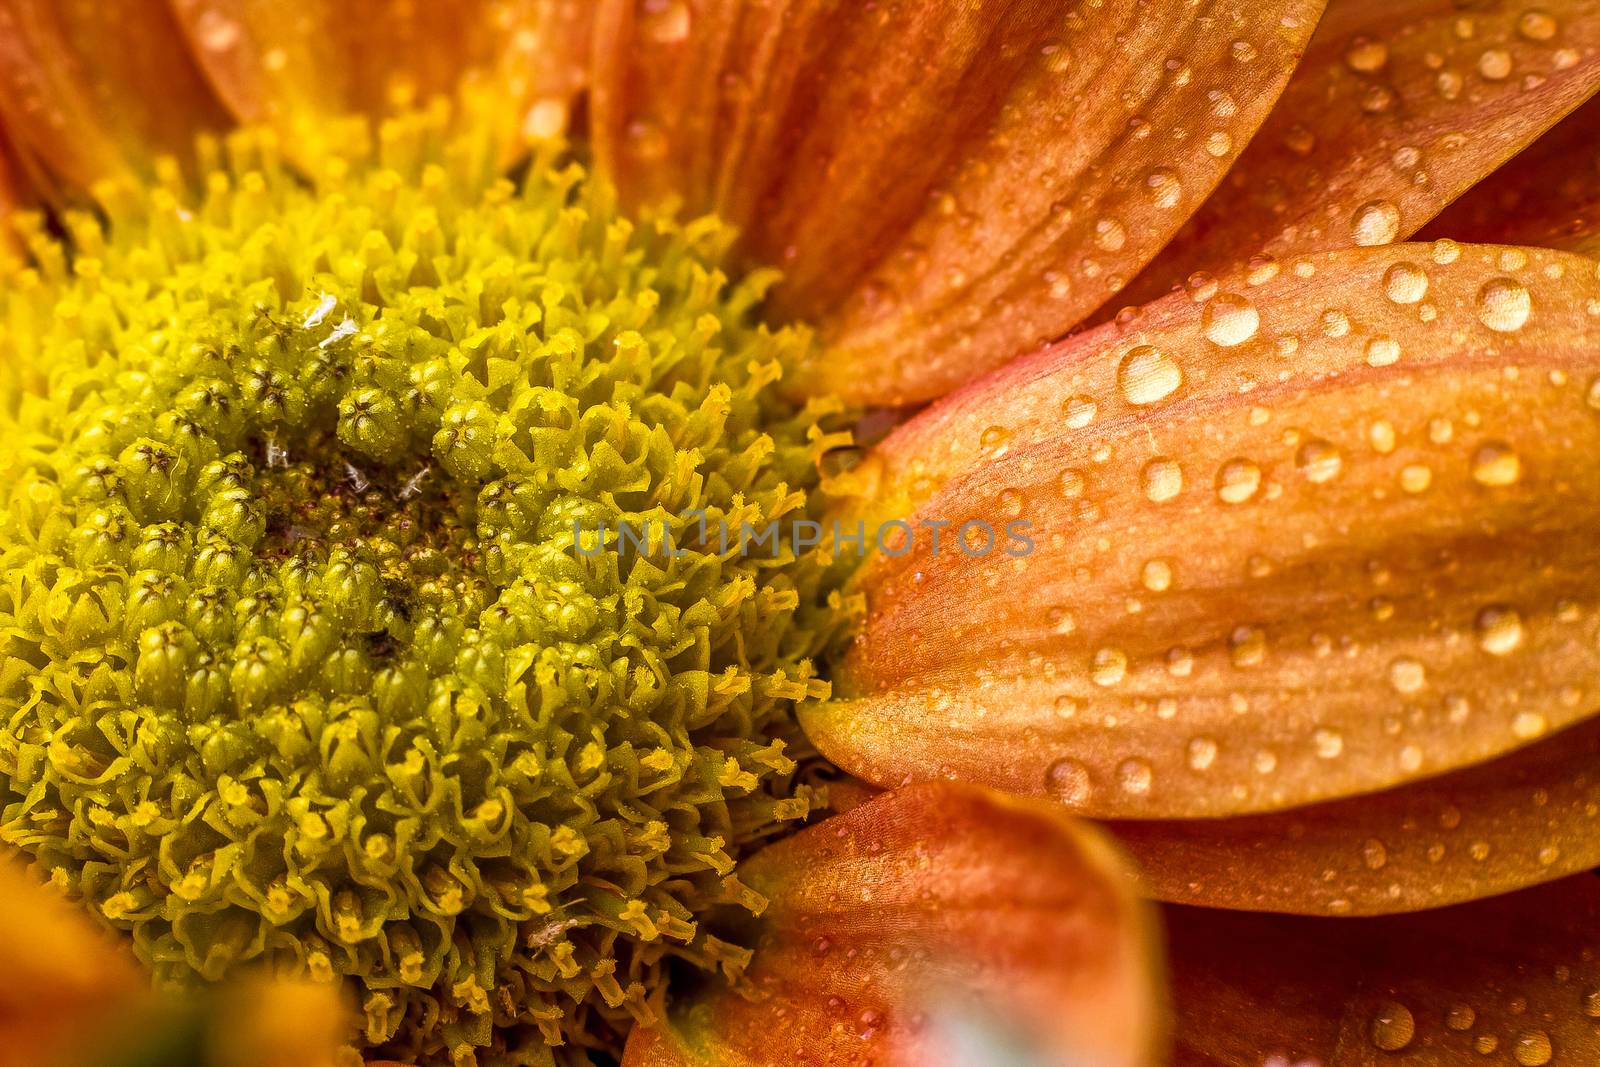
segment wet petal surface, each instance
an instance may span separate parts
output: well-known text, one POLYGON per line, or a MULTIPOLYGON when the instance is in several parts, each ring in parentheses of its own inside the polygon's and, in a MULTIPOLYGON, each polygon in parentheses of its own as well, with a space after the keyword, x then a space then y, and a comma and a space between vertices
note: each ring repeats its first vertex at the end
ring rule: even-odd
MULTIPOLYGON (((1405 239, 1456 198, 1600 88, 1600 5, 1590 0, 1557 0, 1531 7, 1518 1, 1457 5, 1428 0, 1339 0, 1331 5, 1278 105, 1214 195, 1118 303, 1141 303, 1180 283, 1193 271, 1227 268, 1259 253, 1280 257, 1342 247, 1381 245, 1405 239)), ((1478 235, 1441 232, 1441 236, 1471 239, 1478 235)))
POLYGON ((1321 12, 1322 0, 1208 0, 1103 6, 1007 2, 856 4, 824 0, 756 6, 726 0, 612 1, 600 14, 593 112, 596 154, 633 201, 677 195, 693 210, 716 210, 745 229, 751 257, 784 269, 781 304, 822 326, 832 354, 814 373, 819 385, 855 400, 887 404, 926 400, 1064 332, 1128 281, 1214 187, 1270 109, 1321 12))
POLYGON ((1376 790, 1486 760, 1592 715, 1600 705, 1599 541, 1600 468, 1581 460, 1600 451, 1600 285, 1594 261, 1561 253, 1448 243, 1332 253, 1250 269, 1029 358, 925 411, 882 443, 860 473, 873 501, 867 524, 900 519, 857 577, 869 608, 855 644, 835 674, 835 700, 801 715, 810 738, 838 765, 877 784, 953 775, 1024 793, 1052 794, 1081 812, 1127 818, 1214 816, 1283 808, 1376 790))
POLYGON ((924 1067, 991 1062, 1049 1065, 1144 1065, 1158 1046, 1161 1025, 1148 916, 1132 896, 1122 863, 1093 828, 1067 819, 1050 806, 1012 799, 968 786, 931 782, 886 794, 769 847, 740 869, 739 879, 769 902, 757 925, 755 954, 747 973, 749 998, 716 986, 674 1003, 668 1025, 635 1028, 623 1061, 626 1067, 794 1065, 878 1064, 924 1067))

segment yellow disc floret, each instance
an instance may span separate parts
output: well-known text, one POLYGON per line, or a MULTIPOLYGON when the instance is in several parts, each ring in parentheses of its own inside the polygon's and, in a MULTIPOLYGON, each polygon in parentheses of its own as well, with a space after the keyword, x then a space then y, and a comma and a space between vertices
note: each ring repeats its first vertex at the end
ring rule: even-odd
POLYGON ((332 161, 310 182, 278 166, 269 138, 248 134, 201 150, 211 167, 198 194, 174 178, 133 195, 105 191, 106 215, 66 215, 63 236, 28 230, 31 264, 0 281, 0 709, 0 835, 121 931, 165 980, 213 980, 255 961, 356 987, 367 1046, 416 1064, 576 1064, 614 1053, 630 1018, 649 1018, 668 959, 735 971, 748 953, 709 934, 701 920, 716 905, 761 906, 734 871, 743 852, 809 811, 815 797, 795 776, 794 703, 826 692, 810 664, 837 620, 820 556, 785 530, 815 516, 818 459, 841 441, 833 404, 787 404, 773 385, 809 342, 804 330, 769 330, 751 321, 768 276, 756 272, 731 287, 718 266, 731 235, 714 221, 627 220, 577 165, 539 157, 516 183, 495 178, 486 151, 443 135, 437 116, 388 123, 375 150, 332 161))

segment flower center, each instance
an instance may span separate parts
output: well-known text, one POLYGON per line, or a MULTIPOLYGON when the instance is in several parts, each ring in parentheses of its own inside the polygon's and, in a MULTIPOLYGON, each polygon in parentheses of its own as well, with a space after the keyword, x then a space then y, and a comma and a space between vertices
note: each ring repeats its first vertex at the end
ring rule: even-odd
POLYGON ((749 847, 809 813, 816 796, 797 774, 794 702, 826 693, 810 662, 836 633, 824 557, 789 530, 816 515, 819 459, 844 440, 835 403, 790 404, 773 385, 809 342, 803 329, 766 330, 750 318, 770 277, 758 272, 731 286, 717 266, 731 235, 715 222, 629 221, 577 165, 536 158, 518 183, 497 179, 485 153, 418 115, 386 123, 374 154, 334 161, 309 184, 278 167, 270 138, 240 133, 217 152, 197 198, 173 181, 109 200, 107 219, 68 213, 65 242, 32 232, 32 267, 12 273, 0 323, 0 469, 7 498, 0 524, 0 804, 0 835, 121 931, 164 980, 218 979, 251 959, 358 987, 365 1045, 416 1064, 547 1062, 520 1048, 547 1043, 568 1064, 616 1049, 631 1020, 649 1017, 668 959, 736 971, 748 952, 711 936, 699 920, 718 904, 761 905, 735 873, 749 847))

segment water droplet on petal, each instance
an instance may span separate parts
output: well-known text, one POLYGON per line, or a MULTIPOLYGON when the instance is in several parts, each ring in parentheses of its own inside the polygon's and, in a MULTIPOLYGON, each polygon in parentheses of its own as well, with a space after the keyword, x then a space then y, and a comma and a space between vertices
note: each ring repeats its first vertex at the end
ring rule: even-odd
POLYGON ((1118 384, 1126 400, 1133 405, 1147 405, 1161 400, 1172 394, 1182 384, 1183 376, 1181 370, 1172 357, 1150 345, 1141 345, 1129 351, 1123 358, 1118 369, 1118 384))
POLYGON ((1070 397, 1063 405, 1063 413, 1066 426, 1072 429, 1084 428, 1093 421, 1097 413, 1097 402, 1091 397, 1081 394, 1070 397))
POLYGON ((1208 339, 1219 346, 1230 347, 1243 343, 1255 335, 1259 327, 1259 315, 1253 304, 1245 297, 1234 294, 1223 294, 1214 298, 1202 312, 1202 329, 1208 339))
POLYGON ((1136 758, 1131 758, 1122 762, 1117 768, 1118 782, 1123 791, 1133 796, 1144 796, 1150 792, 1153 775, 1152 769, 1146 761, 1136 758))
POLYGON ((1415 1033, 1415 1023, 1411 1011, 1399 1002, 1387 1001, 1379 1005, 1369 1025, 1369 1035, 1373 1046, 1384 1051, 1399 1051, 1411 1043, 1415 1033))
POLYGON ((1522 1033, 1517 1037, 1512 1050, 1514 1059, 1522 1067, 1542 1067, 1551 1061, 1553 1054, 1553 1046, 1547 1034, 1541 1030, 1531 1030, 1522 1033))
POLYGON ((1426 295, 1429 285, 1429 278, 1422 268, 1413 263, 1402 262, 1394 265, 1386 272, 1384 280, 1385 293, 1392 302, 1399 304, 1411 304, 1419 302, 1426 295))
POLYGON ((1196 737, 1187 744, 1187 761, 1190 768, 1196 771, 1203 771, 1207 769, 1214 763, 1218 750, 1218 744, 1213 740, 1206 737, 1196 737))
POLYGON ((1512 609, 1492 605, 1483 609, 1477 616, 1476 623, 1479 645, 1486 651, 1494 655, 1508 655, 1521 645, 1523 638, 1523 629, 1519 613, 1512 609))
POLYGON ((1342 456, 1338 449, 1329 442, 1319 439, 1313 439, 1303 443, 1296 455, 1296 465, 1308 480, 1318 484, 1327 482, 1339 474, 1342 466, 1342 456))
POLYGON ((1389 669, 1390 682, 1395 690, 1403 694, 1415 693, 1423 687, 1426 682, 1426 670, 1418 660, 1410 657, 1399 657, 1392 662, 1389 669))
POLYGON ((1051 794, 1065 803, 1079 805, 1088 799, 1092 791, 1090 774, 1083 764, 1071 758, 1062 758, 1053 762, 1046 771, 1046 787, 1051 794))
POLYGON ((1493 487, 1501 487, 1513 484, 1519 479, 1521 471, 1519 458, 1516 452, 1503 443, 1491 442, 1483 445, 1475 452, 1472 462, 1472 473, 1475 480, 1482 485, 1493 487))
POLYGON ((1165 458, 1158 458, 1149 462, 1143 469, 1142 478, 1145 494, 1150 501, 1158 503, 1169 500, 1178 495, 1182 488, 1183 482, 1181 469, 1175 461, 1165 458))
POLYGON ((1400 212, 1394 204, 1385 200, 1375 200, 1362 205, 1355 211, 1351 223, 1351 237, 1355 244, 1361 246, 1376 246, 1392 243, 1398 237, 1400 228, 1400 212))
POLYGON ((1527 322, 1531 312, 1531 294, 1521 283, 1509 278, 1496 278, 1484 284, 1477 295, 1477 316, 1484 325, 1499 332, 1513 332, 1519 329, 1527 322))
POLYGON ((1259 489, 1261 477, 1260 467, 1247 459, 1237 458, 1228 461, 1219 470, 1216 484, 1218 497, 1224 502, 1230 504, 1238 504, 1250 500, 1259 489))
POLYGON ((1126 674, 1127 666, 1127 657, 1121 650, 1110 648, 1099 649, 1094 655, 1091 664, 1091 677, 1095 684, 1105 687, 1113 686, 1122 681, 1126 674))

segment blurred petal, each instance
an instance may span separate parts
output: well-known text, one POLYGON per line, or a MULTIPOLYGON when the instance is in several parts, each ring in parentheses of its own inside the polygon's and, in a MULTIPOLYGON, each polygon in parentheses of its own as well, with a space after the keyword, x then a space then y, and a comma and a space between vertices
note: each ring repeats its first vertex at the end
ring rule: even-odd
POLYGON ((1496 241, 1564 249, 1592 254, 1600 253, 1600 99, 1593 99, 1448 208, 1425 229, 1425 234, 1471 240, 1496 241))
POLYGON ((625 1067, 788 1065, 815 1067, 870 1062, 888 1067, 1001 1067, 1134 1067, 1149 1064, 1161 1030, 1155 945, 1147 911, 1136 900, 1121 860, 1092 827, 1069 820, 1052 807, 951 783, 928 783, 881 796, 767 848, 739 870, 740 879, 771 902, 752 931, 756 955, 746 975, 750 998, 717 986, 671 1006, 670 1023, 662 1028, 635 1027, 624 1058, 625 1067))
POLYGON ((1323 0, 1173 0, 1095 8, 1015 0, 918 0, 893 6, 813 0, 746 5, 735 0, 609 0, 598 19, 593 118, 596 155, 633 201, 678 194, 691 210, 715 210, 745 229, 750 257, 783 268, 786 280, 775 296, 786 310, 821 324, 830 351, 813 373, 820 386, 865 403, 924 401, 1062 333, 1111 295, 1158 250, 1218 181, 1270 109, 1320 14, 1323 0))
POLYGON ((304 153, 315 151, 330 132, 329 118, 353 114, 387 114, 440 94, 451 95, 469 72, 483 76, 505 131, 546 137, 564 131, 570 99, 582 84, 591 14, 588 0, 461 0, 449 3, 378 0, 310 0, 287 7, 278 0, 171 0, 193 43, 195 52, 224 100, 242 120, 273 125, 304 153))
POLYGON ((1335 915, 1392 913, 1441 906, 1498 894, 1600 866, 1600 723, 1591 721, 1520 751, 1465 770, 1373 794, 1276 813, 1225 819, 1118 823, 1113 830, 1140 863, 1151 895, 1174 902, 1251 910, 1335 915))
POLYGON ((17 153, 49 179, 85 189, 96 181, 147 169, 154 154, 189 155, 196 132, 223 124, 225 116, 189 55, 181 33, 164 4, 137 0, 0 0, 0 112, 17 153))
POLYGON ((1178 1024, 1178 1067, 1459 1067, 1466 1064, 1552 1066, 1600 1063, 1600 879, 1580 877, 1498 899, 1411 916, 1361 920, 1308 919, 1174 908, 1168 910, 1178 1024))
POLYGON ((57 893, 45 887, 8 856, 0 862, 0 1030, 0 1067, 33 1067, 84 1049, 92 1036, 142 1000, 144 983, 130 958, 57 893))
POLYGON ((1600 354, 1600 287, 1595 261, 1563 253, 1446 243, 1328 253, 1227 278, 1200 304, 1180 295, 1026 359, 930 408, 883 441, 867 464, 876 520, 898 515, 913 524, 914 540, 873 554, 858 575, 868 614, 834 678, 835 701, 800 713, 809 738, 839 766, 878 785, 949 775, 1025 793, 1052 793, 1082 812, 1124 818, 1215 816, 1278 809, 1375 790, 1485 760, 1594 714, 1600 702, 1600 537, 1600 354), (971 521, 996 531, 991 551, 975 525, 964 548, 956 532, 971 521), (947 522, 941 552, 924 523, 947 522), (1006 532, 1020 522, 1033 550, 1006 532))
POLYGON ((1600 88, 1600 1, 1557 0, 1534 7, 1500 0, 1467 6, 1430 0, 1334 0, 1277 107, 1216 192, 1121 300, 1137 304, 1162 294, 1194 271, 1231 267, 1258 253, 1279 257, 1359 245, 1386 244, 1406 237, 1600 88))

